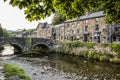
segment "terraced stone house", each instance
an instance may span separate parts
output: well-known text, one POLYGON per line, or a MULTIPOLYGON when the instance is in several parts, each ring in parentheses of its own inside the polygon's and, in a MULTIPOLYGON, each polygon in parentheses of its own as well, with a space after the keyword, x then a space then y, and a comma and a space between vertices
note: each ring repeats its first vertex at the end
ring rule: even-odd
POLYGON ((86 16, 80 16, 79 18, 71 19, 73 20, 68 20, 62 23, 63 24, 55 25, 56 26, 40 23, 39 22, 37 29, 36 28, 37 32, 37 37, 48 38, 57 39, 55 40, 64 41, 72 40, 70 41, 77 40, 85 42, 89 42, 104 43, 116 42, 120 42, 120 25, 118 24, 106 24, 105 19, 105 13, 104 15, 103 11, 99 11, 99 12, 90 13, 85 15, 86 16))
POLYGON ((36 37, 45 38, 51 39, 52 37, 52 31, 53 33, 52 29, 53 31, 53 26, 51 24, 43 23, 39 23, 36 29, 37 34, 36 37))

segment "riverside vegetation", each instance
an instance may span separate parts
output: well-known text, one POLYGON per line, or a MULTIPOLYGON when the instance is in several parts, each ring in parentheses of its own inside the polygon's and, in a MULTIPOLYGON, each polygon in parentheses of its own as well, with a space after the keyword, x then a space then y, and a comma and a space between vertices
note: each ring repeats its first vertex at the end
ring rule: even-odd
POLYGON ((106 61, 116 63, 120 63, 120 44, 114 43, 107 43, 109 44, 101 43, 102 44, 98 43, 87 42, 73 41, 68 41, 64 42, 60 42, 58 43, 62 45, 61 46, 57 48, 48 50, 44 49, 40 47, 38 47, 34 49, 31 51, 27 52, 28 55, 38 55, 38 53, 56 53, 57 50, 57 53, 60 53, 73 55, 85 57, 89 59, 92 59, 102 61, 106 61))
POLYGON ((105 44, 101 43, 103 44, 95 43, 87 42, 74 41, 70 41, 62 43, 62 47, 57 51, 61 53, 76 55, 79 56, 83 56, 89 59, 93 59, 101 61, 107 61, 115 63, 120 63, 120 44, 114 43, 105 44))
POLYGON ((4 66, 5 70, 5 74, 8 80, 10 79, 8 78, 13 78, 9 80, 15 80, 13 79, 17 80, 18 79, 23 80, 21 79, 26 80, 30 80, 30 77, 29 76, 25 74, 24 70, 20 67, 12 64, 5 63, 4 66))

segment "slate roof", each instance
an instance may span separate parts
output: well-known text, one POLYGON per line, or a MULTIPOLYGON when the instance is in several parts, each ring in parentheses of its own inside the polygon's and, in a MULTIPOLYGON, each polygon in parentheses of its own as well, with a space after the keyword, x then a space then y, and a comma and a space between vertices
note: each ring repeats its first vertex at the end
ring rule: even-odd
POLYGON ((44 28, 42 29, 49 27, 53 27, 53 25, 52 24, 44 23, 39 23, 36 29, 40 27, 44 28))
POLYGON ((54 28, 59 27, 65 26, 64 25, 64 23, 56 25, 55 24, 54 28))
MULTIPOLYGON (((84 16, 80 16, 80 20, 82 20, 94 18, 105 16, 106 15, 102 12, 104 11, 101 11, 92 13, 89 14, 84 16)), ((79 20, 76 18, 74 19, 65 21, 65 22, 69 22, 79 20)))

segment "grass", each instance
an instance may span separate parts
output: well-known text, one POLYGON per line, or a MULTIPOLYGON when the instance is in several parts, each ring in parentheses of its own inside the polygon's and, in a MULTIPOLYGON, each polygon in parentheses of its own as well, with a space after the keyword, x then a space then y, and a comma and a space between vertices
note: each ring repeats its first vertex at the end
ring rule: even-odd
POLYGON ((25 74, 24 70, 20 67, 12 64, 5 63, 4 65, 5 73, 6 77, 14 76, 18 76, 23 79, 26 80, 30 80, 30 77, 29 76, 25 74))

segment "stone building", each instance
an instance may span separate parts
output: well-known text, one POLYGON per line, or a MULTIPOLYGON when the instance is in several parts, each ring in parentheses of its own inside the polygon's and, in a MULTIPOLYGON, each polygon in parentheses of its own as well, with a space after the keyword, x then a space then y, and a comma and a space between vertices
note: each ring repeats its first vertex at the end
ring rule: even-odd
POLYGON ((37 35, 36 37, 45 38, 51 39, 52 38, 52 34, 53 26, 51 24, 43 23, 39 23, 36 29, 37 35))
POLYGON ((56 35, 56 40, 60 41, 64 41, 65 31, 64 33, 65 28, 64 30, 64 24, 58 24, 60 25, 55 25, 54 27, 56 35))
POLYGON ((73 20, 68 20, 64 22, 61 24, 55 25, 55 26, 45 23, 39 23, 36 30, 37 32, 37 37, 45 38, 49 38, 50 40, 50 38, 61 41, 66 41, 71 40, 69 41, 77 40, 85 42, 89 42, 104 43, 116 42, 120 42, 120 25, 112 24, 106 24, 105 19, 105 13, 104 15, 103 11, 99 11, 99 12, 90 13, 84 16, 80 16, 79 18, 71 19, 73 20))
POLYGON ((72 20, 68 20, 64 22, 64 35, 62 34, 59 36, 64 36, 64 40, 69 40, 74 41, 72 40, 77 40, 85 42, 91 42, 104 43, 115 42, 119 42, 120 40, 120 25, 112 24, 106 24, 105 21, 105 13, 104 15, 103 11, 98 11, 100 12, 91 13, 84 16, 79 16, 81 17, 72 20))
POLYGON ((86 42, 99 42, 104 41, 106 40, 102 38, 103 29, 104 29, 106 28, 106 24, 104 19, 105 17, 105 13, 104 15, 102 11, 98 12, 97 12, 85 15, 86 16, 81 16, 78 18, 71 20, 65 21, 65 27, 66 27, 65 31, 67 35, 69 35, 70 40, 78 40, 86 42))
POLYGON ((36 38, 37 36, 37 31, 32 31, 34 32, 30 32, 28 35, 28 37, 36 38))

